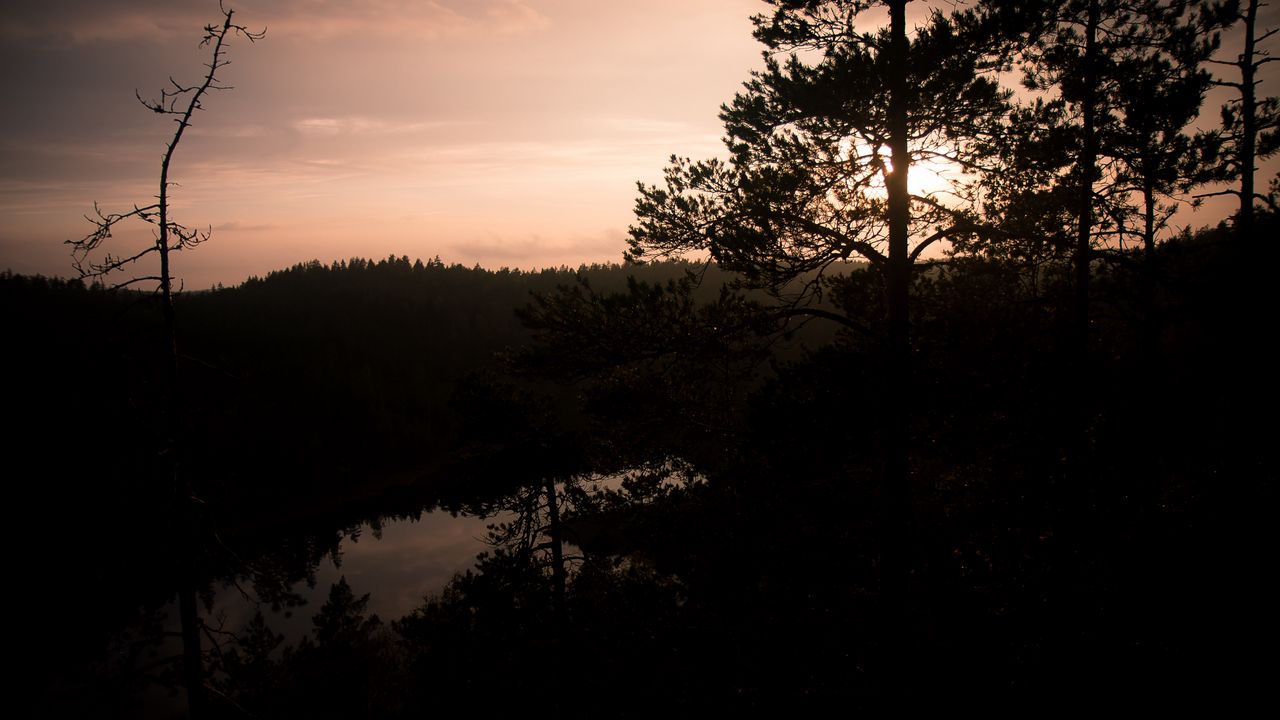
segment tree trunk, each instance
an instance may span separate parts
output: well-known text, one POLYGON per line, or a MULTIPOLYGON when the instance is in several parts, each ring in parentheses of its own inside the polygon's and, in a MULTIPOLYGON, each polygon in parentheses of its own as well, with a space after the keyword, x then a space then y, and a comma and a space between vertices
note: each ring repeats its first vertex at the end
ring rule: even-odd
POLYGON ((545 481, 545 492, 547 500, 548 514, 548 532, 550 548, 552 554, 553 610, 558 624, 563 622, 564 608, 567 576, 563 555, 563 542, 557 495, 554 478, 548 477, 545 481))
POLYGON ((1242 135, 1239 156, 1241 179, 1239 216, 1237 220, 1237 229, 1241 238, 1248 239, 1252 237, 1255 163, 1257 123, 1256 116, 1256 94, 1255 35, 1258 0, 1250 0, 1245 15, 1245 44, 1239 65, 1242 74, 1241 91, 1242 135))
POLYGON ((1089 4, 1086 23, 1083 77, 1084 96, 1081 101, 1082 119, 1082 145, 1078 163, 1079 178, 1075 256, 1074 318, 1076 326, 1075 351, 1078 360, 1077 373, 1082 373, 1087 361, 1089 337, 1089 294, 1091 259, 1091 240, 1093 225, 1093 184, 1097 171, 1098 140, 1096 131, 1097 37, 1100 15, 1099 3, 1095 0, 1089 4))
POLYGON ((891 22, 888 122, 892 169, 886 180, 889 221, 889 260, 885 274, 888 324, 886 424, 885 433, 885 474, 882 498, 884 504, 881 557, 881 597, 885 612, 886 690, 891 697, 900 698, 905 691, 908 644, 910 639, 907 609, 912 558, 911 545, 911 496, 909 462, 910 385, 909 290, 912 267, 908 250, 910 210, 908 178, 910 163, 905 81, 908 59, 908 47, 905 30, 905 0, 895 0, 889 3, 891 22))
POLYGON ((202 645, 200 636, 201 624, 197 603, 198 575, 195 559, 197 519, 195 515, 192 490, 181 476, 179 465, 179 440, 181 433, 178 394, 178 356, 170 263, 170 234, 168 196, 168 176, 172 157, 192 114, 190 108, 181 120, 162 160, 159 195, 159 231, 157 240, 160 265, 160 284, 165 342, 165 432, 162 467, 174 497, 173 521, 179 555, 178 592, 180 630, 183 646, 183 680, 187 693, 189 719, 204 717, 204 674, 202 645))

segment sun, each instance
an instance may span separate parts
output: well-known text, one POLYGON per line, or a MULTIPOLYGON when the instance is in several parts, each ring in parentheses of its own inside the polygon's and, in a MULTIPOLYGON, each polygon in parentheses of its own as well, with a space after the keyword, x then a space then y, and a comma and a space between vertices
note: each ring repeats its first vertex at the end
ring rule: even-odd
POLYGON ((967 184, 973 180, 972 174, 965 171, 964 167, 952 159, 953 151, 945 145, 916 153, 908 175, 908 185, 910 194, 925 197, 948 205, 957 199, 957 192, 961 186, 967 184))
MULTIPOLYGON (((935 148, 915 151, 908 175, 908 188, 911 195, 928 198, 932 201, 945 205, 952 205, 958 200, 960 187, 972 181, 974 177, 952 159, 953 151, 944 145, 935 148)), ((886 175, 893 170, 891 159, 884 152, 876 153, 870 146, 846 138, 840 145, 841 154, 852 162, 882 166, 884 171, 870 177, 864 191, 870 197, 884 198, 887 193, 884 183, 886 175)))

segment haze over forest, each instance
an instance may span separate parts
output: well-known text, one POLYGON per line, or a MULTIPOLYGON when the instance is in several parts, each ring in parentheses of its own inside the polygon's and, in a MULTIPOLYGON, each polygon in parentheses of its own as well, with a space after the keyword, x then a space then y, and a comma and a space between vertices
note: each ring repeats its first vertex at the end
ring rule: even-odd
POLYGON ((1036 714, 1104 706, 1251 713, 1267 700, 1280 633, 1270 601, 1279 467, 1272 440, 1280 386, 1271 362, 1280 215, 1280 100, 1273 96, 1280 17, 1259 0, 914 1, 808 0, 600 3, 578 0, 192 0, 17 2, 0 17, 7 108, 0 120, 0 301, 13 536, 26 541, 9 565, 25 603, 14 624, 16 706, 31 717, 385 718, 459 712, 567 717, 1016 709, 1036 714))

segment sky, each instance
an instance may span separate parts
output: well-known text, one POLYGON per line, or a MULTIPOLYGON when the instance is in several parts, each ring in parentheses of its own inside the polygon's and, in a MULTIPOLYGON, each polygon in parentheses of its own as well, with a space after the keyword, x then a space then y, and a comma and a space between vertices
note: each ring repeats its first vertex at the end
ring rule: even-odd
MULTIPOLYGON (((268 32, 257 44, 235 39, 220 79, 235 89, 209 95, 174 157, 172 201, 176 218, 188 226, 213 228, 211 240, 175 258, 175 272, 190 290, 231 284, 303 261, 396 255, 481 266, 530 268, 621 260, 638 182, 657 182, 671 154, 702 159, 723 153, 719 108, 763 62, 748 19, 768 6, 756 0, 229 0, 237 22, 268 32)), ((203 25, 220 20, 215 0, 7 0, 0 21, 0 77, 5 109, 0 115, 0 270, 73 276, 66 240, 85 236, 95 201, 107 212, 152 202, 171 121, 145 110, 134 96, 154 97, 170 78, 198 82, 209 54, 198 47, 203 25)), ((113 237, 118 252, 144 244, 149 231, 142 225, 113 237)), ((1197 225, 1217 221, 1201 212, 1197 225)))
MULTIPOLYGON (((762 61, 748 18, 765 5, 751 0, 235 0, 236 21, 268 32, 260 42, 234 41, 222 79, 235 89, 212 94, 179 147, 172 168, 175 217, 189 226, 213 227, 212 240, 174 260, 189 289, 234 282, 302 261, 404 255, 492 267, 541 267, 621 260, 639 181, 657 182, 670 154, 706 157, 722 151, 718 109, 762 61)), ((204 25, 219 19, 214 0, 7 0, 0 24, 0 55, 6 108, 0 119, 0 267, 23 273, 73 275, 65 239, 86 235, 95 200, 106 210, 126 210, 156 196, 160 161, 172 125, 139 105, 134 92, 155 96, 171 75, 183 82, 197 81, 208 56, 197 47, 204 25)), ((123 246, 146 237, 142 226, 118 238, 123 246)))

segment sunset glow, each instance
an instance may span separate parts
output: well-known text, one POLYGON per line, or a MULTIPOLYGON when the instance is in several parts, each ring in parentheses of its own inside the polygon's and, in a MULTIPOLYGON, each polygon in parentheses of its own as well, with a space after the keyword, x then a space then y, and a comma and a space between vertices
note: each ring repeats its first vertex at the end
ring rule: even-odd
MULTIPOLYGON (((213 229, 213 240, 175 261, 188 289, 233 282, 305 260, 402 255, 489 266, 535 267, 621 260, 637 180, 655 181, 671 153, 701 157, 721 152, 718 110, 761 61, 748 18, 764 6, 756 0, 684 2, 598 3, 585 0, 367 1, 332 2, 247 0, 234 4, 237 22, 268 29, 265 40, 233 43, 224 80, 235 89, 210 96, 174 160, 173 207, 183 223, 213 229)), ((145 0, 117 3, 60 0, 8 8, 0 26, 7 75, 3 181, 0 185, 0 269, 55 275, 72 274, 64 240, 85 234, 95 201, 108 211, 151 201, 169 125, 139 106, 133 91, 154 95, 170 76, 188 81, 201 71, 200 27, 216 18, 217 3, 145 0)))
MULTIPOLYGON (((261 43, 234 42, 224 80, 235 89, 210 96, 174 160, 172 204, 182 223, 213 229, 212 241, 178 258, 174 269, 190 289, 232 282, 311 259, 406 255, 461 263, 528 268, 620 260, 639 181, 656 182, 671 154, 699 159, 724 154, 719 109, 762 64, 759 45, 751 36, 750 15, 769 9, 760 0, 651 0, 608 4, 583 0, 345 0, 246 0, 235 3, 236 21, 268 30, 261 43)), ((0 53, 6 70, 0 183, 0 269, 51 275, 72 275, 65 240, 84 236, 95 202, 112 212, 152 201, 169 124, 137 104, 135 90, 148 98, 169 81, 198 78, 206 55, 197 47, 202 26, 217 17, 216 2, 51 0, 15 4, 0 21, 0 53)), ((912 192, 944 192, 948 167, 922 160, 911 169, 912 192)), ((1206 214, 1207 225, 1230 209, 1229 198, 1217 198, 1206 214)), ((927 4, 912 3, 908 22, 922 20, 927 4)), ((147 243, 148 227, 121 233, 147 243)), ((1259 168, 1263 186, 1275 162, 1259 168)))
POLYGON ((970 698, 995 711, 1128 705, 1145 710, 1268 704, 1271 591, 1277 390, 1265 327, 1273 325, 1280 205, 1280 2, 977 0, 10 0, 0 14, 0 309, 14 534, 22 616, 9 640, 17 700, 41 718, 410 718, 455 715, 602 717, 793 710, 795 715, 949 711, 970 698))

